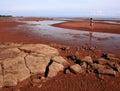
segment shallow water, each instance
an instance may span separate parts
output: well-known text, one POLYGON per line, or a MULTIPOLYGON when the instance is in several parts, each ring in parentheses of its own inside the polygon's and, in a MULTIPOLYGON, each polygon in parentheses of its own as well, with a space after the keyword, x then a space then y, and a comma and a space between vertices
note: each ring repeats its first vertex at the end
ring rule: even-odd
POLYGON ((103 21, 104 23, 115 24, 120 24, 120 22, 114 21, 103 21))
POLYGON ((92 35, 91 39, 90 40, 89 32, 87 31, 79 30, 81 31, 70 29, 69 29, 60 28, 56 27, 50 25, 63 22, 65 21, 50 20, 47 20, 43 21, 35 22, 37 21, 32 22, 34 21, 31 22, 31 21, 25 23, 32 24, 36 24, 35 26, 31 26, 31 27, 33 30, 32 32, 39 35, 39 34, 41 35, 50 36, 50 37, 60 41, 60 40, 66 43, 67 44, 71 44, 77 46, 86 44, 90 45, 89 44, 91 41, 92 45, 97 46, 102 49, 105 50, 107 50, 109 52, 118 51, 119 54, 120 52, 120 34, 106 33, 93 32, 92 35))

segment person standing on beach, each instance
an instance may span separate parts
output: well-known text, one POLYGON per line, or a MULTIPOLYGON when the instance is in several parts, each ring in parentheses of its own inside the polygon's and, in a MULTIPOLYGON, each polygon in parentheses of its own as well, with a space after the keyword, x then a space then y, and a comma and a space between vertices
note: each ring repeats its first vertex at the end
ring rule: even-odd
POLYGON ((93 31, 93 25, 94 21, 93 23, 93 18, 90 18, 90 22, 91 32, 93 31))
MULTIPOLYGON (((90 25, 89 36, 89 49, 90 49, 91 49, 92 45, 92 41, 93 31, 93 27, 94 21, 93 23, 93 18, 90 18, 90 23, 89 21, 90 25)), ((90 50, 89 50, 89 56, 90 54, 90 50)))
POLYGON ((93 18, 90 18, 90 26, 94 25, 93 24, 93 18))
POLYGON ((94 21, 93 23, 93 18, 90 18, 90 32, 89 30, 90 34, 91 38, 92 37, 93 27, 94 21))

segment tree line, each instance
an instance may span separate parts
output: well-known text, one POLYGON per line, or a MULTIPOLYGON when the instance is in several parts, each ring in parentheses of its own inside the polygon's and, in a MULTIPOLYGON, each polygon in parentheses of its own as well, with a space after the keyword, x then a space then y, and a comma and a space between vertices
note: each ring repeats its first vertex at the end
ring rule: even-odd
POLYGON ((0 17, 13 17, 10 15, 0 15, 0 17))

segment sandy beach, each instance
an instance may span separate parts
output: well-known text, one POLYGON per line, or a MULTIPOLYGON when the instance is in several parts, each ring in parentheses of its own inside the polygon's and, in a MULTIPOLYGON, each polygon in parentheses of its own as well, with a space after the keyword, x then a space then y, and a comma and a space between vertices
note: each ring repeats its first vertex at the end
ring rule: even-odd
MULTIPOLYGON (((30 18, 24 17, 0 17, 0 42, 1 44, 8 43, 13 43, 32 44, 43 43, 51 46, 57 48, 60 53, 60 55, 64 57, 65 59, 68 54, 73 54, 77 51, 80 53, 78 57, 82 58, 87 55, 89 55, 89 51, 90 52, 93 59, 99 58, 103 53, 108 53, 115 54, 117 58, 120 58, 120 42, 118 38, 119 38, 120 30, 120 20, 105 20, 95 19, 94 21, 93 32, 109 33, 111 33, 107 35, 111 37, 101 37, 97 36, 98 34, 95 36, 93 36, 93 46, 91 47, 88 43, 92 41, 90 40, 89 39, 89 31, 91 31, 89 24, 89 20, 87 19, 79 19, 65 20, 64 22, 60 23, 52 24, 45 29, 44 30, 40 26, 39 22, 43 21, 42 26, 46 26, 44 24, 47 19, 47 23, 49 21, 55 20, 52 18, 37 18, 28 17, 30 18), (57 34, 57 29, 55 34, 52 34, 52 31, 50 33, 44 31, 51 29, 54 33, 54 28, 52 27, 54 27, 58 28, 58 35, 57 34), (59 31, 59 29, 67 29, 68 32, 63 32, 59 31), (69 51, 66 51, 60 49, 66 47, 64 48, 69 47, 69 51), (77 31, 81 31, 79 30, 86 31, 79 35, 77 31), (59 37, 59 32, 63 35, 63 38, 59 37), (86 40, 88 42, 82 42, 82 40, 86 40), (86 49, 86 48, 90 47, 90 51, 86 49), (69 31, 74 31, 70 33, 69 32, 68 34, 69 31), (73 33, 75 30, 76 32, 77 33, 73 33), (105 43, 106 41, 110 43, 105 43), (113 37, 114 36, 119 36, 117 37, 113 37), (81 39, 83 38, 85 38, 86 39, 81 39), (114 35, 112 36, 113 35, 109 35, 112 34, 114 35), (97 46, 100 45, 100 47, 97 46), (33 23, 28 23, 31 22, 33 23), (81 40, 79 41, 80 38, 81 40), (115 42, 116 44, 113 43, 115 42)), ((120 76, 114 77, 108 76, 104 76, 104 80, 99 79, 96 75, 92 73, 84 74, 76 74, 78 75, 70 74, 66 74, 66 75, 60 72, 56 77, 50 79, 46 82, 45 82, 41 88, 35 88, 37 87, 31 85, 30 80, 31 79, 26 79, 26 80, 20 83, 15 87, 9 88, 4 88, 0 90, 1 91, 19 91, 18 88, 20 88, 20 91, 71 91, 79 91, 77 90, 86 91, 102 91, 100 90, 107 91, 119 91, 120 89, 120 85, 119 80, 120 82, 120 76), (66 85, 66 88, 64 88, 64 85, 66 85)), ((73 62, 72 61, 68 59, 72 66, 73 62)), ((33 77, 34 78, 37 76, 33 77)))
MULTIPOLYGON (((120 26, 120 21, 116 20, 100 20, 94 19, 96 20, 92 20, 94 21, 93 28, 93 32, 98 32, 109 33, 113 33, 120 34, 120 30, 119 32, 120 26)), ((63 23, 55 24, 52 26, 58 27, 72 29, 80 30, 84 30, 88 31, 92 28, 90 28, 90 23, 89 19, 79 19, 75 20, 69 20, 63 23)))
MULTIPOLYGON (((0 42, 7 42, 24 43, 42 43, 49 44, 54 43, 66 45, 71 46, 78 46, 89 45, 89 32, 90 28, 88 19, 79 19, 79 21, 75 19, 73 20, 75 21, 68 20, 62 23, 53 24, 52 26, 56 26, 54 27, 46 28, 48 32, 41 31, 39 27, 39 22, 40 21, 43 21, 43 26, 40 25, 43 29, 44 31, 44 21, 42 20, 46 20, 50 21, 52 19, 50 18, 33 18, 13 17, 9 18, 5 17, 7 18, 0 18, 1 22, 0 23, 0 42), (24 22, 29 22, 30 20, 35 23, 37 24, 32 23, 30 24, 24 22), (81 34, 80 30, 85 31, 86 31, 84 34, 84 32, 81 34), (68 30, 63 30, 63 28, 67 28, 68 30), (55 27, 59 27, 59 28, 55 28, 55 27), (60 27, 62 29, 59 29, 60 27), (69 30, 70 28, 72 30, 69 30), (63 32, 63 35, 62 33, 60 32, 63 32), (35 20, 40 20, 38 21, 35 20), (48 31, 50 30, 51 32, 48 31), (37 25, 37 29, 36 27, 37 25), (68 32, 65 32, 66 31, 68 32), (61 33, 61 36, 60 34, 61 33)), ((100 48, 104 49, 105 52, 110 52, 119 55, 119 43, 117 42, 120 42, 118 38, 115 43, 113 43, 114 39, 113 35, 111 35, 109 33, 108 37, 106 35, 96 34, 93 33, 92 41, 94 46, 100 46, 100 48), (113 50, 110 49, 113 48, 113 50)), ((119 32, 120 27, 119 24, 103 23, 107 20, 100 20, 95 22, 93 28, 93 32, 99 32, 110 33, 117 34, 119 35, 114 35, 119 37, 120 30, 119 32)), ((114 22, 119 22, 116 20, 114 20, 114 22)), ((108 21, 110 21, 109 19, 108 21)))

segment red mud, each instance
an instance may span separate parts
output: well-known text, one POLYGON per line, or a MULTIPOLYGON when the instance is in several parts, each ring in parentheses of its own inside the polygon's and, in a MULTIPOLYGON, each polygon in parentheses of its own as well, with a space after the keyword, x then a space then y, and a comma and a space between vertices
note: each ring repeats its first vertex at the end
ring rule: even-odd
POLYGON ((25 17, 19 20, 24 21, 37 21, 50 20, 54 20, 51 18, 45 18, 33 17, 25 17))
POLYGON ((119 82, 120 78, 117 78, 117 79, 113 77, 105 77, 105 80, 101 80, 97 78, 98 77, 93 74, 80 74, 76 75, 72 74, 58 74, 57 76, 48 80, 47 82, 43 83, 42 87, 40 89, 36 86, 37 87, 26 88, 22 88, 21 91, 31 91, 29 90, 34 91, 119 91, 120 89, 120 84, 119 82))
MULTIPOLYGON (((104 20, 103 22, 101 21, 95 21, 93 27, 93 29, 94 27, 93 32, 100 32, 111 33, 115 33, 120 34, 120 24, 114 24, 104 23, 104 20)), ((72 29, 80 30, 84 30, 89 31, 90 30, 90 26, 89 21, 67 21, 67 22, 56 24, 55 24, 52 26, 58 27, 72 29)))
MULTIPOLYGON (((42 82, 42 86, 40 89, 39 87, 41 83, 35 86, 31 83, 31 79, 30 78, 18 84, 16 87, 6 88, 1 89, 0 91, 120 91, 120 77, 119 75, 115 77, 108 76, 104 76, 104 80, 99 79, 98 77, 99 76, 92 73, 88 73, 73 75, 75 74, 69 74, 59 73, 56 77, 52 78, 45 82, 42 82)), ((60 42, 59 44, 48 37, 47 36, 45 40, 41 37, 45 35, 43 35, 39 36, 39 39, 37 35, 34 35, 30 33, 30 30, 25 23, 15 21, 14 19, 10 19, 10 21, 6 21, 0 22, 0 42, 7 42, 26 43, 44 43, 54 47, 58 49, 61 55, 62 55, 65 59, 68 54, 73 54, 77 51, 79 51, 79 57, 82 58, 87 55, 88 55, 88 51, 86 51, 83 49, 72 46, 70 46, 70 47, 69 51, 62 51, 61 48, 67 45, 63 45, 63 42, 60 42), (16 28, 16 26, 21 25, 25 25, 25 26, 21 28, 16 28), (10 31, 11 30, 13 31, 10 31)), ((95 30, 93 31, 104 32, 116 33, 120 34, 120 26, 111 24, 96 23, 94 27, 95 27, 95 30)), ((76 29, 82 29, 87 30, 90 28, 88 27, 89 23, 87 22, 83 22, 70 21, 63 23, 59 24, 55 24, 54 26, 67 28, 76 29), (86 26, 87 24, 87 28, 86 26)), ((91 54, 92 58, 96 58, 99 57, 102 52, 101 51, 101 50, 96 49, 95 51, 94 48, 92 53, 91 51, 91 54)), ((33 20, 35 21, 39 19, 24 18, 26 19, 21 19, 24 20, 33 20)), ((67 60, 72 64, 70 65, 74 64, 71 60, 67 60)), ((80 37, 77 35, 73 36, 76 37, 80 37)), ((3 20, 6 18, 2 19, 3 20)), ((72 41, 71 44, 72 45, 72 41)))

